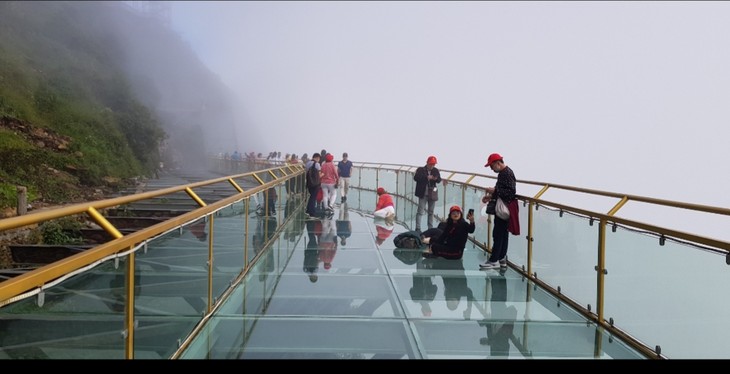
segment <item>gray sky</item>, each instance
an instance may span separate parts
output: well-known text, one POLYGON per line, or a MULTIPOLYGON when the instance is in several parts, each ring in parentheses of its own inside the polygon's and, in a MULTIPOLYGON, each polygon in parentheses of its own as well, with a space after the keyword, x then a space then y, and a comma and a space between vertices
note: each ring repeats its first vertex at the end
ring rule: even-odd
POLYGON ((312 153, 323 148, 338 155, 347 150, 352 160, 422 165, 430 154, 437 156, 442 169, 490 173, 483 165, 490 152, 501 153, 520 179, 557 183, 703 204, 730 207, 728 175, 730 112, 730 2, 434 2, 328 2, 184 2, 172 2, 172 25, 208 65, 239 97, 239 127, 269 129, 270 143, 239 151, 312 153))

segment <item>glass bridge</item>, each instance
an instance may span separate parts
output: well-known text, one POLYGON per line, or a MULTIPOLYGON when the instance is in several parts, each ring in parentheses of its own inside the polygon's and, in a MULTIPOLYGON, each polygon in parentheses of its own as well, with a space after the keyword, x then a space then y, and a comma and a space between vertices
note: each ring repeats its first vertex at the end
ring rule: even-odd
MULTIPOLYGON (((135 233, 121 235, 91 250, 0 283, 0 359, 554 359, 727 358, 722 341, 730 327, 723 317, 730 309, 713 288, 728 281, 725 259, 730 243, 613 216, 623 204, 643 198, 610 193, 597 195, 616 199, 601 213, 547 200, 546 186, 519 181, 521 235, 510 236, 507 270, 480 270, 477 264, 485 259, 490 246, 491 217, 484 213, 479 186, 492 186, 490 177, 441 173, 449 181, 442 189, 435 213, 441 218, 451 204, 477 210, 477 230, 470 239, 462 260, 425 259, 418 249, 395 249, 392 238, 413 228, 415 213, 412 167, 357 164, 346 203, 338 204, 332 218, 308 219, 303 211, 307 196, 301 192, 301 168, 270 169, 238 179, 245 193, 235 189, 225 180, 177 190, 161 199, 129 202, 116 212, 134 212, 179 206, 185 213, 135 233), (395 196, 397 222, 389 224, 372 216, 379 185, 395 196), (265 196, 274 187, 278 197, 270 214, 265 196), (695 266, 678 269, 690 257, 695 266), (197 197, 208 204, 190 204, 197 197)), ((189 184, 190 178, 169 174, 148 182, 147 192, 189 184)), ((0 229, 22 226, 26 221, 0 220, 0 229)), ((689 206, 726 215, 730 212, 720 208, 689 206)), ((94 215, 97 209, 83 209, 71 212, 94 215)), ((199 179, 217 179, 221 172, 199 179)), ((655 204, 672 205, 654 199, 655 204)))
POLYGON ((293 220, 266 254, 225 301, 181 356, 185 358, 246 359, 312 358, 321 359, 348 358, 358 359, 557 358, 641 358, 639 353, 606 334, 597 341, 598 327, 548 293, 537 288, 514 270, 479 270, 478 263, 485 259, 484 251, 469 244, 462 260, 424 259, 419 249, 396 249, 391 238, 409 229, 401 224, 391 225, 350 208, 354 202, 374 199, 375 193, 354 191, 347 195, 349 203, 340 205, 332 219, 306 221, 301 209, 295 210, 293 220), (351 233, 343 245, 336 226, 351 225, 351 233), (293 242, 287 240, 287 233, 295 237, 303 229, 305 234, 293 242), (327 240, 339 242, 328 246, 327 240))

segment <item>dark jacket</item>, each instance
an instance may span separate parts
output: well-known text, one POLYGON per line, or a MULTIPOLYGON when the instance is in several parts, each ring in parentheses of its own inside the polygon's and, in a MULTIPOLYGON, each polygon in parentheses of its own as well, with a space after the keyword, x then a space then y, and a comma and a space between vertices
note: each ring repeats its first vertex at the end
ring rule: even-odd
POLYGON ((506 166, 503 170, 499 172, 495 186, 495 192, 492 196, 492 199, 496 200, 497 196, 501 198, 505 204, 509 204, 516 196, 516 179, 512 169, 506 166))
POLYGON ((435 241, 431 243, 431 250, 433 254, 447 259, 461 259, 469 234, 475 232, 475 224, 462 218, 457 222, 455 223, 449 218, 443 232, 435 241))
POLYGON ((427 188, 433 188, 442 181, 439 170, 435 167, 430 171, 430 175, 436 176, 436 180, 428 181, 429 170, 426 165, 421 167, 417 168, 413 178, 416 183, 415 192, 415 196, 419 198, 424 198, 427 188))

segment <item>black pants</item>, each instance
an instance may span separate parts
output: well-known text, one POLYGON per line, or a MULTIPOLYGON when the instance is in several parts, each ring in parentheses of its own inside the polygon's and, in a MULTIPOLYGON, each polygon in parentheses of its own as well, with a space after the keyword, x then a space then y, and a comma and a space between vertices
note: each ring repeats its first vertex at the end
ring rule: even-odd
POLYGON ((507 253, 508 247, 509 232, 508 231, 508 220, 504 220, 495 215, 494 217, 493 240, 493 246, 491 255, 488 262, 496 262, 505 258, 507 253))
POLYGON ((308 189, 309 195, 308 203, 307 204, 306 213, 310 215, 311 216, 316 216, 316 211, 315 206, 316 204, 317 194, 320 188, 320 186, 316 186, 318 187, 311 187, 308 189))

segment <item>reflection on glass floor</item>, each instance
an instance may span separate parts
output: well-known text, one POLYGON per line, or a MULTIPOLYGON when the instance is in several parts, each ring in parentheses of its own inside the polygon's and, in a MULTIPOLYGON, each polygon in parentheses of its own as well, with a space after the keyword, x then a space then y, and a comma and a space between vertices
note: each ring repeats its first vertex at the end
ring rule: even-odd
POLYGON ((344 219, 342 207, 337 207, 334 218, 306 221, 301 214, 287 224, 283 235, 274 243, 180 357, 191 359, 330 359, 334 358, 397 359, 569 358, 592 359, 639 359, 643 356, 595 326, 550 295, 531 284, 513 270, 479 270, 478 265, 485 257, 481 250, 468 244, 462 260, 423 259, 419 250, 396 249, 392 240, 396 235, 410 229, 400 224, 387 225, 354 211, 348 211, 348 219, 344 219), (295 238, 296 230, 305 231, 294 244, 288 240, 295 238))

